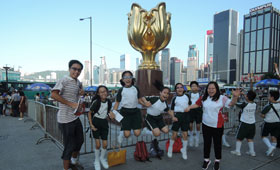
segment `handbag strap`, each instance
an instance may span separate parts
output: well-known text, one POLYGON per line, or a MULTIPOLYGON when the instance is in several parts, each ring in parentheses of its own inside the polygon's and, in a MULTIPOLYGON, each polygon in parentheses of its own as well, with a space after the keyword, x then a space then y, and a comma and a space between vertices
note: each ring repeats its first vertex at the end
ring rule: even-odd
POLYGON ((275 113, 279 119, 280 121, 280 117, 278 113, 274 107, 272 103, 271 106, 275 113))

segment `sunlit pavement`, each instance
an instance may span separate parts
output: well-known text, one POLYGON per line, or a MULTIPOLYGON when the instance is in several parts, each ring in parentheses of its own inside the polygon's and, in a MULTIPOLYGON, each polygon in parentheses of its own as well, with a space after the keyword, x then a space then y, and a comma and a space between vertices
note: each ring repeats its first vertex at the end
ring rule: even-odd
MULTIPOLYGON (((31 121, 19 121, 18 118, 7 116, 5 117, 0 117, 0 169, 11 170, 63 170, 62 163, 60 157, 62 152, 54 143, 49 140, 44 141, 36 146, 37 140, 45 135, 38 127, 32 130, 29 129, 36 123, 31 121)), ((241 170, 256 169, 260 170, 279 169, 280 165, 280 152, 277 148, 273 157, 268 157, 265 155, 266 147, 263 143, 260 137, 260 129, 258 123, 255 141, 255 149, 257 156, 253 158, 245 153, 248 148, 247 142, 243 141, 241 151, 241 156, 232 155, 230 151, 235 149, 235 139, 234 135, 226 136, 231 148, 223 147, 222 161, 220 167, 225 170, 241 170)), ((174 153, 172 158, 168 158, 166 155, 160 160, 156 158, 151 158, 151 162, 138 162, 134 160, 133 153, 136 147, 131 147, 127 148, 127 160, 125 164, 109 168, 113 170, 122 170, 126 169, 141 170, 183 170, 187 169, 192 170, 201 169, 203 158, 203 147, 202 138, 201 136, 199 148, 191 147, 193 148, 188 147, 188 160, 183 160, 180 153, 174 153)), ((80 161, 85 170, 93 170, 94 154, 86 154, 80 156, 80 161)), ((165 141, 160 143, 161 148, 165 149, 165 141)), ((214 161, 213 148, 211 151, 211 160, 214 161)), ((212 169, 212 163, 208 169, 212 169)), ((149 144, 146 145, 149 149, 149 144)))

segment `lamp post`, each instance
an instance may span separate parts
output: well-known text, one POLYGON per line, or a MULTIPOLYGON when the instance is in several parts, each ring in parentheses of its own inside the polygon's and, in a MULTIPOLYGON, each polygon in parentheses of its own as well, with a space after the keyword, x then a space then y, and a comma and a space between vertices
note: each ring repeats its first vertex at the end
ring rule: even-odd
POLYGON ((6 73, 6 91, 8 91, 8 70, 11 68, 9 67, 7 65, 3 67, 5 69, 6 73))
POLYGON ((90 84, 92 87, 92 17, 90 16, 91 17, 84 18, 80 18, 80 22, 81 21, 88 19, 90 20, 90 84))

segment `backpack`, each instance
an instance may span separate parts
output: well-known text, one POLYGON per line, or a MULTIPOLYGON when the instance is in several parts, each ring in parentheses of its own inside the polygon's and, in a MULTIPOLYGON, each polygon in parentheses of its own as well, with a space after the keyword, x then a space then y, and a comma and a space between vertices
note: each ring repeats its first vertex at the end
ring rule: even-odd
POLYGON ((149 153, 151 157, 156 157, 160 159, 161 161, 161 157, 164 155, 164 151, 161 149, 160 149, 158 144, 160 143, 156 140, 158 139, 154 139, 151 144, 150 147, 150 151, 149 153))
MULTIPOLYGON (((179 153, 181 148, 182 148, 182 141, 180 137, 177 137, 175 141, 174 142, 173 147, 173 151, 172 149, 173 153, 179 153)), ((170 145, 170 141, 169 139, 166 143, 166 151, 168 151, 169 143, 170 145)))
POLYGON ((136 143, 136 149, 134 153, 134 159, 138 161, 143 161, 141 162, 149 161, 149 152, 148 154, 146 144, 144 141, 140 141, 136 143))

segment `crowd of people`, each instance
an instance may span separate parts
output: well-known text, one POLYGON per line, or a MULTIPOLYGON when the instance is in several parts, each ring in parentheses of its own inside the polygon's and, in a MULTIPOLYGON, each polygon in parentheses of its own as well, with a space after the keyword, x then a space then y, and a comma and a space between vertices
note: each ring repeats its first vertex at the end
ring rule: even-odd
POLYGON ((24 112, 25 114, 27 110, 27 99, 23 91, 18 91, 16 88, 15 90, 2 93, 0 91, 0 112, 1 116, 5 116, 9 115, 14 117, 18 117, 19 116, 18 120, 23 120, 24 116, 24 112))
MULTIPOLYGON (((215 160, 213 166, 213 170, 219 170, 222 157, 222 141, 224 130, 224 125, 225 119, 222 112, 223 108, 229 108, 235 106, 242 108, 240 119, 240 125, 237 133, 236 142, 236 149, 230 153, 240 156, 241 154, 240 149, 242 140, 246 138, 248 142, 249 150, 247 154, 255 156, 253 139, 255 135, 255 124, 256 104, 253 102, 257 94, 253 91, 244 92, 240 89, 232 90, 232 98, 229 98, 220 92, 218 84, 213 81, 209 82, 204 92, 199 92, 199 84, 195 81, 190 83, 191 89, 191 93, 186 93, 182 83, 177 83, 175 87, 176 94, 169 107, 167 100, 171 91, 170 87, 165 87, 159 82, 154 84, 159 91, 159 96, 142 96, 139 90, 135 85, 135 80, 131 71, 124 71, 120 82, 122 86, 117 93, 115 104, 112 107, 112 102, 106 98, 109 96, 107 87, 102 85, 97 88, 96 95, 90 105, 90 110, 88 114, 89 122, 95 142, 95 151, 94 166, 95 170, 101 170, 101 165, 106 169, 110 168, 106 159, 108 132, 109 127, 107 117, 113 119, 117 117, 118 112, 122 115, 121 126, 121 130, 118 137, 118 141, 121 145, 123 138, 128 138, 133 134, 138 137, 141 133, 151 134, 155 139, 162 133, 168 133, 169 131, 161 113, 168 112, 172 119, 172 134, 167 153, 168 158, 172 158, 172 146, 178 135, 179 130, 182 136, 183 144, 181 151, 183 160, 187 160, 187 149, 188 145, 198 147, 199 143, 200 128, 202 127, 203 147, 203 159, 202 169, 206 170, 211 163, 210 154, 212 142, 214 146, 215 160), (142 130, 142 116, 138 103, 147 108, 147 113, 145 117, 146 128, 142 130), (241 95, 245 96, 246 101, 243 103, 237 103, 238 99, 241 95)), ((68 65, 69 69, 69 75, 58 81, 53 89, 51 95, 53 99, 59 102, 59 108, 57 119, 64 138, 64 150, 62 155, 64 170, 68 170, 72 166, 78 164, 78 158, 79 152, 84 141, 83 134, 82 125, 75 109, 78 107, 79 98, 83 93, 83 88, 81 83, 78 78, 84 66, 78 60, 71 60, 68 65)), ((268 149, 266 153, 269 156, 273 156, 280 130, 280 121, 278 113, 280 110, 280 105, 278 101, 279 95, 279 91, 270 91, 268 97, 269 103, 261 112, 265 122, 262 131, 262 138, 268 149), (269 140, 269 134, 273 140, 269 140)))

